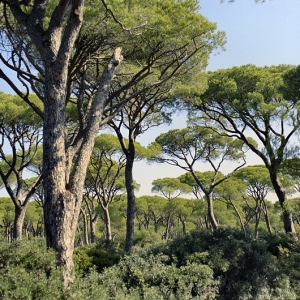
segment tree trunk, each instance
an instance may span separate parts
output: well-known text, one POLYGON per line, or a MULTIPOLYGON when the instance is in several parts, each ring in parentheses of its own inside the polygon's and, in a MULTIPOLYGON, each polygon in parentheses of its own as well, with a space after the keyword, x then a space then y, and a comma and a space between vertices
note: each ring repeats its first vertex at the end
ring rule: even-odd
POLYGON ((105 208, 104 211, 106 231, 106 240, 110 242, 111 241, 112 241, 111 223, 111 221, 110 216, 108 208, 105 208))
POLYGON ((81 207, 81 213, 83 220, 83 231, 84 241, 85 245, 89 245, 89 241, 88 228, 88 223, 86 215, 84 210, 81 207))
POLYGON ((269 233, 272 233, 272 230, 269 217, 267 206, 265 202, 266 201, 263 201, 263 205, 264 207, 263 211, 265 218, 266 225, 269 233))
POLYGON ((207 193, 209 194, 206 194, 207 203, 208 207, 208 218, 211 225, 213 231, 217 230, 218 226, 218 224, 215 218, 213 208, 213 201, 212 197, 213 197, 212 193, 207 193))
POLYGON ((254 234, 254 238, 257 239, 258 237, 258 228, 260 220, 260 210, 258 207, 256 207, 255 212, 255 225, 254 234), (258 209, 259 211, 257 211, 258 209))
POLYGON ((171 223, 171 219, 170 214, 167 218, 166 228, 164 236, 165 240, 169 240, 170 236, 171 223))
POLYGON ((238 210, 237 209, 237 208, 231 200, 230 199, 230 203, 234 209, 237 215, 242 229, 244 233, 245 238, 247 236, 246 229, 243 222, 242 218, 238 210))
POLYGON ((296 232, 295 230, 293 221, 291 212, 290 212, 286 210, 284 210, 283 213, 283 218, 284 226, 286 233, 290 233, 295 234, 296 232))
POLYGON ((22 240, 22 232, 24 221, 25 216, 27 207, 27 205, 23 206, 21 204, 19 205, 15 205, 15 212, 13 230, 13 239, 16 240, 22 240))
POLYGON ((91 243, 95 243, 96 241, 96 225, 98 221, 98 216, 94 216, 94 218, 91 214, 90 219, 90 229, 91 243))
MULTIPOLYGON (((127 194, 127 209, 126 230, 126 234, 125 251, 130 251, 134 243, 134 234, 135 212, 135 199, 133 181, 133 169, 134 157, 134 153, 130 152, 127 156, 126 164, 125 169, 125 179, 127 194)), ((134 151, 134 147, 133 142, 131 146, 132 151, 134 151)))
POLYGON ((286 192, 284 188, 280 182, 277 174, 275 171, 269 168, 269 172, 271 181, 275 192, 278 198, 280 204, 283 210, 283 218, 284 228, 286 232, 286 233, 290 233, 294 234, 296 233, 292 217, 292 213, 290 212, 285 208, 286 192))
POLYGON ((186 233, 186 226, 185 219, 184 218, 180 218, 181 223, 182 225, 183 235, 186 235, 187 231, 186 233))

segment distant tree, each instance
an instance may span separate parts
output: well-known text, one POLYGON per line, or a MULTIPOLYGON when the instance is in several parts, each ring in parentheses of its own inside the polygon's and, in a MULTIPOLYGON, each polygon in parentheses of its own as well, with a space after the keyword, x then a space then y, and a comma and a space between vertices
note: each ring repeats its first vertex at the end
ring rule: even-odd
POLYGON ((90 221, 91 237, 91 242, 95 243, 95 225, 100 215, 95 206, 94 201, 100 206, 104 214, 104 221, 106 229, 106 241, 112 241, 111 223, 109 211, 109 206, 115 198, 116 194, 124 191, 125 189, 124 175, 125 161, 126 159, 120 147, 118 139, 114 135, 108 134, 101 134, 96 138, 94 147, 89 164, 85 181, 84 194, 84 199, 87 208, 90 221))
POLYGON ((166 228, 164 236, 164 239, 168 240, 170 238, 172 213, 173 213, 172 208, 174 207, 171 203, 174 199, 178 198, 181 194, 191 193, 192 190, 190 186, 186 184, 180 182, 179 178, 175 178, 165 177, 167 178, 157 179, 152 182, 152 192, 158 193, 164 196, 168 201, 167 207, 165 208, 166 212, 166 228))
POLYGON ((224 202, 228 205, 232 207, 236 214, 242 230, 243 230, 245 237, 247 236, 247 232, 246 227, 245 225, 246 221, 243 217, 244 195, 245 197, 246 186, 244 182, 233 175, 232 177, 228 179, 224 182, 216 187, 215 191, 215 195, 218 199, 219 200, 224 202))
POLYGON ((163 223, 164 215, 164 207, 167 205, 168 201, 167 199, 158 195, 148 195, 146 196, 142 196, 137 199, 137 210, 139 210, 139 206, 140 207, 138 202, 139 202, 141 198, 143 202, 147 201, 147 206, 144 202, 144 207, 146 208, 147 218, 147 220, 150 215, 150 218, 153 222, 154 230, 157 234, 159 230, 159 226, 163 223))
POLYGON ((178 129, 172 130, 157 137, 155 141, 161 146, 162 153, 153 159, 159 162, 164 162, 181 168, 191 173, 196 183, 204 194, 207 202, 209 222, 215 231, 218 225, 213 212, 213 191, 215 187, 231 176, 234 172, 245 164, 245 157, 243 147, 243 143, 237 140, 220 135, 211 129, 199 126, 192 126, 182 129, 178 129), (232 172, 224 176, 220 172, 220 168, 225 161, 239 161, 243 161, 240 165, 233 169, 232 172), (209 173, 200 173, 195 170, 195 162, 202 161, 209 163, 213 170, 209 173))
POLYGON ((11 242, 13 239, 13 234, 14 214, 14 206, 10 198, 8 197, 1 197, 0 200, 0 224, 1 232, 7 242, 11 242))
POLYGON ((257 238, 258 236, 258 228, 260 220, 261 213, 263 213, 265 220, 266 225, 269 233, 272 233, 268 210, 266 202, 266 198, 268 194, 273 188, 270 178, 268 170, 263 166, 249 166, 243 168, 236 172, 235 177, 243 181, 246 187, 246 193, 254 202, 254 206, 250 204, 250 203, 246 197, 243 198, 250 211, 252 211, 255 218, 255 222, 254 237, 257 238))
POLYGON ((3 185, 11 199, 14 205, 15 209, 13 236, 14 239, 22 239, 22 231, 26 210, 29 202, 35 192, 41 181, 41 172, 33 181, 25 180, 24 172, 29 171, 31 164, 33 165, 42 142, 42 124, 41 120, 23 100, 18 96, 7 95, 1 92, 0 93, 1 100, 0 105, 0 175, 3 185))
POLYGON ((295 156, 299 151, 299 147, 292 143, 292 138, 298 136, 300 125, 298 116, 300 112, 299 107, 299 90, 300 84, 299 79, 300 67, 287 66, 283 65, 270 67, 258 67, 250 65, 208 73, 208 88, 201 98, 201 103, 193 103, 191 112, 193 116, 197 115, 199 123, 207 127, 218 126, 221 131, 227 135, 240 139, 261 159, 269 172, 270 179, 283 210, 284 229, 288 232, 295 232, 290 212, 285 208, 286 191, 279 177, 279 168, 285 159, 295 156), (251 133, 260 141, 257 145, 245 135, 251 133))

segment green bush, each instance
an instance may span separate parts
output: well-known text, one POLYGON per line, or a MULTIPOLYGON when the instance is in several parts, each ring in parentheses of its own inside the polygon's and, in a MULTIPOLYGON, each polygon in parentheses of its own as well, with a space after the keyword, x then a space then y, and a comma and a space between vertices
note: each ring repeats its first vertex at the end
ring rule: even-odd
POLYGON ((77 271, 81 274, 81 273, 86 274, 89 270, 91 268, 95 266, 98 272, 102 272, 104 268, 107 268, 117 264, 124 253, 122 249, 119 248, 119 246, 113 243, 109 243, 105 241, 93 245, 81 247, 74 250, 74 262, 76 266, 77 271))
POLYGON ((206 231, 194 231, 187 235, 176 239, 170 242, 148 247, 135 247, 130 254, 125 255, 116 245, 104 243, 76 249, 74 257, 78 271, 75 280, 67 290, 63 289, 60 269, 56 267, 55 252, 46 250, 44 240, 21 241, 10 244, 0 242, 0 299, 50 299, 94 299, 113 300, 140 299, 181 299, 259 299, 263 300, 274 299, 299 299, 300 289, 300 242, 287 236, 271 235, 263 236, 256 240, 245 238, 241 232, 228 229, 221 229, 213 233, 206 231))
POLYGON ((56 260, 54 251, 47 251, 44 239, 35 239, 31 241, 17 241, 10 244, 4 243, 5 242, 0 243, 0 299, 16 299, 20 300, 25 299, 64 299, 66 295, 62 285, 60 270, 56 266, 56 260))
POLYGON ((213 233, 206 231, 195 231, 186 236, 173 240, 164 247, 157 247, 153 249, 154 253, 161 252, 168 256, 169 262, 175 264, 179 267, 194 263, 204 264, 210 267, 213 271, 213 277, 220 280, 220 286, 219 295, 222 295, 223 299, 268 299, 296 299, 296 295, 299 289, 299 285, 296 281, 297 276, 293 275, 295 270, 299 270, 300 262, 298 251, 295 251, 291 254, 292 245, 300 245, 296 241, 286 236, 283 237, 272 235, 255 240, 249 238, 245 238, 241 231, 229 229, 220 229, 213 233), (288 250, 289 258, 285 254, 288 250), (284 249, 283 254, 280 249, 284 249))
POLYGON ((219 282, 213 279, 213 272, 208 266, 194 263, 185 266, 177 267, 173 264, 169 265, 167 256, 161 255, 148 255, 147 250, 139 249, 130 255, 124 257, 119 264, 105 270, 100 276, 100 281, 106 288, 109 299, 115 299, 120 294, 137 298, 128 298, 132 299, 215 299, 216 294, 219 282))

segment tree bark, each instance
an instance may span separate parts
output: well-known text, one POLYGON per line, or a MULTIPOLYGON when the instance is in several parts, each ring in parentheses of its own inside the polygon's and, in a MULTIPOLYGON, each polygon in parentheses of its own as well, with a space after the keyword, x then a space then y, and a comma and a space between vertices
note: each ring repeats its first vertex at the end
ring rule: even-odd
MULTIPOLYGON (((16 240, 22 240, 22 232, 24 221, 25 216, 27 207, 27 205, 23 206, 21 204, 19 205, 15 205, 15 212, 13 230, 13 239, 16 240)), ((28 202, 27 203, 28 205, 28 202)))
POLYGON ((275 192, 278 198, 280 204, 283 210, 283 218, 284 228, 287 234, 288 233, 295 234, 296 232, 293 221, 292 214, 292 213, 285 208, 286 192, 284 188, 280 182, 276 171, 270 168, 269 167, 270 178, 275 192))
POLYGON ((98 221, 98 216, 92 216, 91 214, 90 219, 90 229, 91 243, 95 243, 96 241, 96 225, 98 221))
MULTIPOLYGON (((125 179, 127 194, 127 209, 126 230, 125 252, 129 252, 134 244, 134 235, 135 213, 135 198, 133 182, 133 170, 134 156, 134 152, 130 152, 127 156, 126 164, 125 169, 125 179)), ((134 147, 133 142, 131 146, 132 151, 134 151, 134 147)))
POLYGON ((86 215, 84 210, 81 207, 81 213, 83 220, 83 231, 84 241, 85 245, 89 245, 89 240, 88 227, 88 223, 86 215))
POLYGON ((208 218, 211 225, 213 231, 217 230, 218 226, 218 224, 215 218, 213 208, 213 204, 212 193, 206 193, 206 196, 208 208, 208 218))
POLYGON ((104 210, 104 215, 106 230, 106 240, 110 242, 112 241, 111 223, 111 221, 109 212, 109 210, 110 209, 106 208, 104 210))

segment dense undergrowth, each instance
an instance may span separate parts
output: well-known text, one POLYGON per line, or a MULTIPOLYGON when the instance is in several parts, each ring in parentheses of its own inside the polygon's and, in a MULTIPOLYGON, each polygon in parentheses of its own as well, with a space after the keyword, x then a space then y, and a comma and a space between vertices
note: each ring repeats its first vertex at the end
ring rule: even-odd
POLYGON ((36 239, 29 241, 21 241, 8 244, 4 242, 0 242, 0 299, 133 299, 183 299, 282 299, 286 300, 299 299, 300 291, 300 242, 285 235, 265 235, 256 240, 245 238, 240 231, 225 229, 221 229, 213 233, 206 231, 196 231, 167 243, 163 243, 148 247, 135 247, 131 254, 126 255, 115 245, 108 245, 104 243, 76 249, 74 257, 76 268, 76 278, 69 290, 64 290, 60 278, 60 271, 55 265, 55 252, 46 250, 44 240, 36 239))

